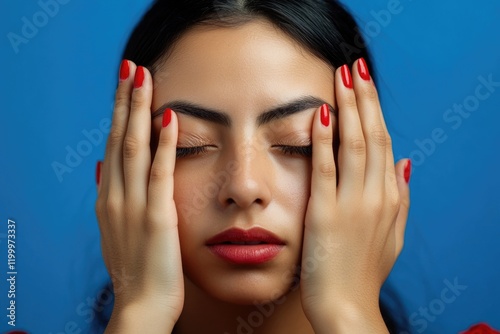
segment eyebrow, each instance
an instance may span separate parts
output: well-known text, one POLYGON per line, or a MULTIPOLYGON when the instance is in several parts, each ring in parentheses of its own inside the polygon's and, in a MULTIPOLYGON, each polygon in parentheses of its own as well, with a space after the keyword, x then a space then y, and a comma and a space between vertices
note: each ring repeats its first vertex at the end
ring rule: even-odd
MULTIPOLYGON (((312 96, 305 96, 277 106, 260 114, 257 118, 257 126, 259 127, 277 119, 281 119, 312 108, 317 108, 326 103, 328 105, 330 113, 337 117, 337 111, 329 104, 323 100, 312 96)), ((190 102, 178 100, 167 103, 165 103, 152 114, 152 119, 164 113, 165 109, 170 108, 176 112, 182 114, 218 124, 231 128, 232 122, 231 118, 228 114, 221 111, 203 107, 190 102)))

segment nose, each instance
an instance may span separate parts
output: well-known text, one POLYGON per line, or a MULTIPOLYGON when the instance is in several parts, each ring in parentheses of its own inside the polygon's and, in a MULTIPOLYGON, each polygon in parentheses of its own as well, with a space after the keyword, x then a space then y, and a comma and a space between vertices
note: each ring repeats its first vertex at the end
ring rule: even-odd
POLYGON ((250 143, 235 150, 231 156, 228 164, 233 166, 228 181, 222 185, 219 194, 218 201, 223 208, 227 208, 233 206, 243 209, 249 208, 253 205, 258 205, 264 207, 268 205, 271 199, 271 185, 274 175, 272 167, 262 151, 259 154, 259 148, 250 143))

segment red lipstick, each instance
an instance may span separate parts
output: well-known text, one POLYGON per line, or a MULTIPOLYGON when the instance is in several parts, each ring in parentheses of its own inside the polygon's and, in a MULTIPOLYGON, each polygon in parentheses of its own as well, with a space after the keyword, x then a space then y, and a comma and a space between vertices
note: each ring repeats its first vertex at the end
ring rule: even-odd
POLYGON ((257 227, 247 230, 232 228, 222 232, 207 240, 206 244, 212 253, 226 261, 235 264, 258 264, 270 261, 277 256, 285 244, 285 242, 272 233, 262 228, 257 227))

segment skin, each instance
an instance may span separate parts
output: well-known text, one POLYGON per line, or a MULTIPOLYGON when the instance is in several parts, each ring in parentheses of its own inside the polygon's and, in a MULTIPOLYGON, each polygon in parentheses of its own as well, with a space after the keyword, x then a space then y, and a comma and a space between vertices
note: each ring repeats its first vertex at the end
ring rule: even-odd
POLYGON ((152 333, 170 332, 176 322, 176 333, 236 333, 240 318, 247 320, 258 308, 254 305, 269 302, 266 307, 269 312, 258 326, 251 326, 255 333, 312 333, 351 332, 355 329, 377 333, 387 333, 378 308, 379 290, 401 250, 409 205, 409 188, 403 178, 404 159, 394 166, 391 144, 373 82, 360 77, 356 61, 352 70, 354 89, 344 87, 339 69, 333 69, 267 21, 254 20, 237 27, 196 27, 183 35, 152 77, 147 69, 142 87, 132 88, 137 65, 130 62, 130 76, 119 84, 114 115, 99 186, 96 210, 102 235, 103 257, 115 287, 115 308, 106 333, 140 330, 152 333), (242 267, 230 265, 211 254, 204 244, 207 239, 231 227, 247 229, 256 226, 272 231, 287 243, 277 257, 265 265, 242 267), (257 128, 256 119, 262 112, 305 96, 311 96, 338 108, 338 120, 332 113, 328 127, 320 124, 320 104, 257 128), (181 100, 226 113, 233 123, 228 127, 173 111, 171 123, 163 129, 161 115, 151 120, 151 113, 181 100), (303 146, 313 143, 313 156, 283 154, 278 145, 303 146), (205 153, 176 159, 175 147, 190 147, 210 145, 205 153), (228 182, 218 182, 214 174, 226 172, 228 182), (334 156, 335 136, 340 142, 338 157, 334 156), (213 186, 201 196, 208 183, 213 186), (300 286, 294 274, 300 274, 300 286), (194 198, 204 198, 197 205, 194 198))

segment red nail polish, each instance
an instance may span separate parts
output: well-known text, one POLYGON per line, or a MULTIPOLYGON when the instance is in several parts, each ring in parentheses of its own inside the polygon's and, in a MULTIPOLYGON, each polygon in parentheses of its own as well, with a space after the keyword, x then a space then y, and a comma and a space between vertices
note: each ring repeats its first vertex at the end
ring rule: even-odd
POLYGON ((96 167, 96 183, 98 186, 100 182, 100 178, 102 162, 100 161, 98 161, 96 167))
POLYGON ((134 88, 138 88, 142 87, 144 79, 144 67, 140 66, 138 66, 136 70, 134 82, 134 88))
POLYGON ((358 70, 360 77, 366 81, 368 81, 370 80, 370 76, 368 68, 365 60, 363 59, 365 58, 360 58, 358 61, 358 70))
POLYGON ((409 183, 411 171, 411 161, 410 158, 407 162, 407 163, 404 170, 404 177, 407 184, 409 183))
POLYGON ((329 109, 327 104, 323 104, 321 107, 321 123, 326 127, 328 127, 330 122, 330 114, 329 109))
POLYGON ((353 88, 353 84, 351 74, 348 66, 347 65, 343 65, 341 68, 341 71, 343 83, 345 87, 349 88, 353 88))
POLYGON ((171 120, 172 109, 168 108, 164 110, 162 122, 162 127, 164 127, 168 126, 171 120))
POLYGON ((128 79, 130 70, 129 68, 129 64, 128 60, 122 60, 120 68, 120 74, 119 76, 121 81, 128 79))

